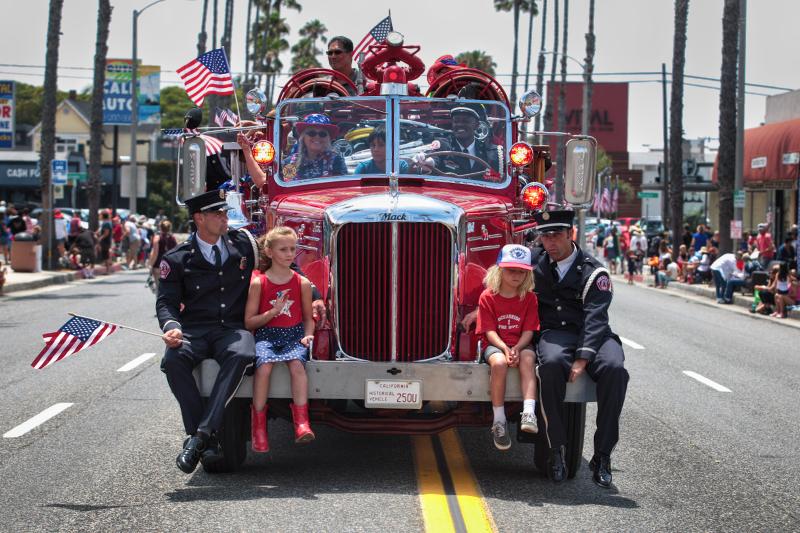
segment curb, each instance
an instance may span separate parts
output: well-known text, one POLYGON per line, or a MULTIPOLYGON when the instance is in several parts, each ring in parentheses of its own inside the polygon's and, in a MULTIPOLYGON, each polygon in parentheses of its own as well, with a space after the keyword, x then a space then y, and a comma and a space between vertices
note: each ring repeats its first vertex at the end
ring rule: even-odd
POLYGON ((19 291, 30 290, 52 285, 68 283, 77 279, 82 279, 73 272, 66 272, 38 280, 8 284, 4 286, 0 295, 4 295, 10 293, 19 291))

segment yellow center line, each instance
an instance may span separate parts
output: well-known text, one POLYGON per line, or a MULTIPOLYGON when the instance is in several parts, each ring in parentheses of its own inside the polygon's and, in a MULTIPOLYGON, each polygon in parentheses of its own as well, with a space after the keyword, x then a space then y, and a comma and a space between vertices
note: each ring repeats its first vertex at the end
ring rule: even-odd
POLYGON ((413 438, 420 500, 426 532, 495 532, 496 528, 482 495, 458 436, 453 428, 433 437, 423 436, 413 438), (437 459, 437 449, 441 455, 437 459))

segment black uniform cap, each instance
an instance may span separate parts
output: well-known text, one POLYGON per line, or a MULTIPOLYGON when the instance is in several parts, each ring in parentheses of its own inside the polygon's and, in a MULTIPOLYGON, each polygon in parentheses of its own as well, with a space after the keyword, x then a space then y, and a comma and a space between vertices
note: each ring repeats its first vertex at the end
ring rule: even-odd
POLYGON ((466 114, 474 117, 480 121, 486 121, 486 112, 485 108, 482 104, 472 103, 464 103, 452 108, 450 112, 451 117, 459 113, 466 114))
POLYGON ((224 190, 212 190, 185 200, 184 201, 189 210, 189 214, 201 213, 215 211, 226 211, 232 208, 226 203, 226 194, 224 190))
POLYGON ((552 231, 556 231, 564 229, 571 229, 575 212, 571 210, 556 210, 554 211, 546 211, 534 213, 533 219, 537 224, 535 229, 540 232, 552 231))

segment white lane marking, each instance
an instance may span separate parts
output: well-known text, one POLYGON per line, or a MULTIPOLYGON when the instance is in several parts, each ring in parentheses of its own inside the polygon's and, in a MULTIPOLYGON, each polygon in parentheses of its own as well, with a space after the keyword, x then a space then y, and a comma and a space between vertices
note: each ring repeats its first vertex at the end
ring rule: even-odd
POLYGON ((135 359, 129 362, 123 366, 116 370, 119 372, 126 372, 131 370, 150 359, 157 354, 154 353, 144 353, 135 359))
POLYGON ((684 370, 683 373, 688 376, 716 390, 720 392, 732 392, 731 390, 699 374, 692 371, 684 370))
POLYGON ((23 435, 52 418, 73 405, 73 403, 58 403, 41 412, 35 416, 3 434, 3 438, 15 438, 23 435))
POLYGON ((641 350, 645 349, 645 347, 629 339, 623 337, 619 337, 622 343, 625 344, 630 347, 637 350, 641 350))

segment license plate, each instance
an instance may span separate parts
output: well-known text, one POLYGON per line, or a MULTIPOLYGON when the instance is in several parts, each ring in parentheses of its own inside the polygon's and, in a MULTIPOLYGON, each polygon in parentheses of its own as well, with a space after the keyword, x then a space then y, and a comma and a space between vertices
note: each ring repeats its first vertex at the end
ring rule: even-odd
POLYGON ((422 386, 422 382, 418 380, 366 380, 365 402, 365 406, 369 408, 410 409, 420 409, 422 406, 422 397, 421 392, 422 386))

